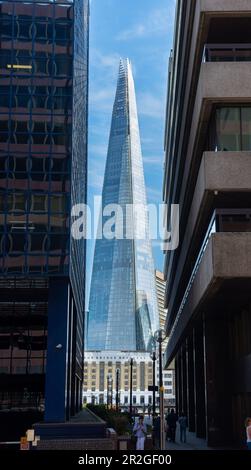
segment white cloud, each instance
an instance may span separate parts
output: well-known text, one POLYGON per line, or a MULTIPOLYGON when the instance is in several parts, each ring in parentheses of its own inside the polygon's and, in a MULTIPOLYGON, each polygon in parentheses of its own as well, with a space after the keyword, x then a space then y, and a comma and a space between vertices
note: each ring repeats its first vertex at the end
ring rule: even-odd
POLYGON ((159 166, 163 166, 163 159, 161 157, 149 156, 144 156, 143 158, 144 164, 149 165, 159 166))
POLYGON ((140 115, 147 116, 153 118, 164 118, 164 101, 156 97, 150 93, 146 92, 147 93, 139 93, 138 96, 138 111, 140 115))
POLYGON ((102 144, 90 144, 89 147, 89 153, 90 153, 96 156, 106 157, 107 150, 107 146, 102 144))
MULTIPOLYGON (((102 112, 107 112, 111 114, 112 110, 112 105, 114 98, 115 94, 115 90, 114 87, 105 88, 101 88, 101 84, 98 86, 96 86, 91 89, 90 90, 90 96, 89 100, 90 104, 90 108, 91 112, 95 111, 102 112)), ((104 82, 103 87, 105 84, 104 82)))
POLYGON ((174 23, 175 0, 169 0, 167 8, 156 9, 151 12, 143 21, 134 25, 130 28, 124 30, 119 33, 116 39, 122 41, 126 41, 131 39, 140 38, 151 35, 161 35, 166 34, 169 27, 174 23))
POLYGON ((146 191, 147 195, 147 198, 149 202, 150 200, 155 202, 162 203, 162 189, 156 189, 151 187, 147 187, 146 191))
POLYGON ((105 69, 103 70, 106 75, 108 74, 114 76, 115 72, 118 70, 120 57, 118 53, 108 54, 106 55, 101 52, 97 49, 93 48, 91 52, 90 59, 91 66, 96 68, 99 69, 105 69))

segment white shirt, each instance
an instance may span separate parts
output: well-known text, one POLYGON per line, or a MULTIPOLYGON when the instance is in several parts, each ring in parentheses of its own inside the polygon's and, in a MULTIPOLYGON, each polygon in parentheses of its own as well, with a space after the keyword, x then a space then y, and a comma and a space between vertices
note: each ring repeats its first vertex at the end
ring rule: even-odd
POLYGON ((247 436, 247 442, 251 442, 251 425, 250 425, 246 428, 247 436))

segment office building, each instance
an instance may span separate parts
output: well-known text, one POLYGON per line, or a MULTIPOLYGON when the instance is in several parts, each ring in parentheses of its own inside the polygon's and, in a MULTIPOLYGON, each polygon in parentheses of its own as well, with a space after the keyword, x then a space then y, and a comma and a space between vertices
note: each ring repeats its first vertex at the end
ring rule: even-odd
POLYGON ((89 304, 89 312, 86 330, 88 351, 102 350, 119 351, 151 351, 153 342, 153 335, 159 326, 157 307, 154 268, 151 243, 149 236, 147 205, 137 112, 135 92, 131 66, 130 62, 126 59, 120 61, 118 81, 113 111, 102 196, 102 210, 100 220, 100 226, 103 230, 103 234, 96 240, 89 304), (105 230, 110 223, 111 216, 105 215, 115 209, 110 206, 116 204, 119 209, 114 216, 112 223, 115 227, 113 234, 106 234, 105 230))
MULTIPOLYGON (((147 388, 153 384, 153 364, 149 353, 139 352, 133 353, 126 351, 94 351, 85 353, 83 394, 83 403, 103 404, 116 407, 116 371, 119 370, 119 380, 118 384, 119 398, 119 408, 128 410, 130 405, 130 389, 131 371, 130 360, 133 359, 132 376, 132 405, 134 409, 137 408, 139 412, 148 411, 148 405, 152 410, 152 403, 153 393, 147 388)), ((166 406, 172 406, 174 398, 172 379, 173 375, 172 371, 166 371, 163 377, 163 381, 165 388, 165 402, 166 406)), ((156 373, 155 382, 157 386, 158 374, 158 364, 156 361, 156 373)), ((158 407, 159 401, 159 396, 156 392, 156 404, 158 407)))
POLYGON ((180 243, 178 249, 166 253, 165 272, 168 282, 166 289, 166 306, 168 310, 166 329, 169 339, 165 355, 165 366, 175 358, 176 365, 176 398, 179 413, 183 410, 188 416, 189 429, 199 437, 206 439, 209 446, 238 445, 245 442, 244 420, 251 412, 251 232, 251 89, 250 85, 251 65, 250 27, 251 23, 251 3, 243 0, 202 1, 186 0, 177 2, 176 24, 173 51, 170 59, 165 148, 166 156, 164 182, 164 198, 169 210, 172 203, 180 204, 180 243))
POLYGON ((63 422, 80 409, 82 400, 83 322, 85 270, 85 240, 70 240, 71 206, 86 202, 87 146, 88 54, 88 34, 89 12, 88 0, 28 1, 2 1, 0 7, 0 54, 1 64, 0 87, 0 271, 0 391, 1 419, 5 439, 13 436, 17 438, 36 420, 43 418, 48 422, 63 422))

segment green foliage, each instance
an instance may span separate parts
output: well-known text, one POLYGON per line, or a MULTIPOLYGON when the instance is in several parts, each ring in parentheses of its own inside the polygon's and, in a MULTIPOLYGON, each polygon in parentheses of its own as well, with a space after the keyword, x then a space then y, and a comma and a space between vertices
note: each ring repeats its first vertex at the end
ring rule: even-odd
POLYGON ((107 409, 105 405, 99 405, 87 404, 87 408, 107 423, 107 426, 114 429, 118 435, 123 435, 132 433, 131 432, 132 420, 129 413, 125 413, 117 412, 113 409, 107 409))

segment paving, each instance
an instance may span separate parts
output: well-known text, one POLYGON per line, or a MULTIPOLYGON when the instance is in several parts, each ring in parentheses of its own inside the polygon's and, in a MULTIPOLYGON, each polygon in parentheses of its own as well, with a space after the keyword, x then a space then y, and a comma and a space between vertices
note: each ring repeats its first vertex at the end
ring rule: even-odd
POLYGON ((208 447, 206 442, 204 439, 200 439, 195 436, 195 434, 187 432, 187 442, 185 443, 181 443, 180 440, 179 432, 179 428, 177 426, 176 437, 176 441, 175 443, 166 441, 166 450, 193 450, 191 451, 198 450, 215 450, 212 448, 208 447))

